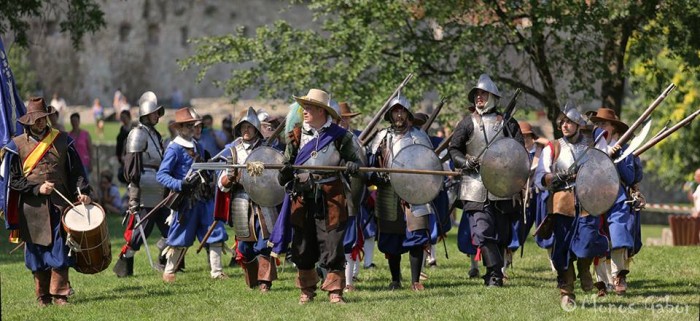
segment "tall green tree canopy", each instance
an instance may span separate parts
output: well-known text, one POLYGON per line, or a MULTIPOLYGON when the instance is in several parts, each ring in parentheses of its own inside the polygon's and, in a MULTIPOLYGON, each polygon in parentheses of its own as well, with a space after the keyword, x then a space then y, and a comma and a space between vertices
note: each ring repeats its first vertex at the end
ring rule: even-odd
POLYGON ((79 48, 82 37, 89 32, 95 32, 105 25, 104 14, 95 0, 50 0, 46 1, 36 0, 0 0, 0 33, 4 34, 11 30, 14 34, 16 43, 22 46, 27 46, 29 41, 27 33, 29 29, 31 19, 44 17, 50 14, 59 19, 57 22, 61 32, 68 32, 74 47, 79 48))

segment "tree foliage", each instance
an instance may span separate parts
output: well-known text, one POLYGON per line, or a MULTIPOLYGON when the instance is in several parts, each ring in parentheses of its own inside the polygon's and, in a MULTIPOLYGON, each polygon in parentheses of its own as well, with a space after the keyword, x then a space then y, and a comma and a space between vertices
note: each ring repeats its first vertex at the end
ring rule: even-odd
POLYGON ((90 32, 95 32, 105 25, 104 14, 95 0, 50 0, 46 1, 34 0, 0 0, 0 33, 4 34, 10 31, 14 32, 15 38, 15 42, 22 46, 26 47, 29 43, 27 32, 30 27, 30 23, 31 19, 40 18, 44 18, 48 15, 53 15, 58 18, 58 24, 61 32, 68 32, 74 47, 79 48, 83 35, 90 32))

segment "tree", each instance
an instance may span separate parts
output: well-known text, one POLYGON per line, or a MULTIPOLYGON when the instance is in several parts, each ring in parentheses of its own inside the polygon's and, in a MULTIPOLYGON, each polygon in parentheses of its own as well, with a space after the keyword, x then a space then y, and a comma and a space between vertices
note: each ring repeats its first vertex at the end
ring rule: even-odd
POLYGON ((15 42, 25 48, 28 44, 27 30, 30 28, 30 20, 34 18, 39 18, 49 14, 54 14, 60 19, 58 23, 61 31, 70 33, 71 40, 75 48, 80 48, 80 43, 84 34, 91 32, 95 32, 105 25, 104 14, 95 0, 51 0, 47 1, 33 0, 0 0, 0 33, 4 34, 11 30, 15 35, 15 42))
MULTIPOLYGON (((311 86, 324 87, 341 99, 354 101, 363 112, 375 111, 408 71, 417 73, 404 94, 415 99, 430 91, 453 97, 451 105, 440 120, 454 120, 453 114, 465 112, 467 94, 481 72, 490 73, 506 94, 517 86, 535 100, 527 100, 534 107, 545 107, 549 120, 554 121, 565 100, 589 101, 596 98, 620 114, 629 74, 630 51, 648 56, 653 53, 645 50, 650 44, 672 38, 670 34, 645 33, 651 23, 664 26, 686 20, 693 21, 692 12, 684 9, 694 6, 686 1, 639 0, 617 1, 473 1, 455 0, 433 1, 365 1, 315 0, 307 3, 319 27, 308 30, 299 30, 282 21, 258 29, 254 37, 244 37, 241 30, 229 35, 196 39, 196 54, 180 62, 183 68, 198 67, 200 80, 213 65, 228 64, 234 66, 230 79, 218 82, 234 99, 247 90, 258 90, 263 97, 286 98, 311 86)), ((676 39, 682 42, 686 39, 681 36, 676 39)))

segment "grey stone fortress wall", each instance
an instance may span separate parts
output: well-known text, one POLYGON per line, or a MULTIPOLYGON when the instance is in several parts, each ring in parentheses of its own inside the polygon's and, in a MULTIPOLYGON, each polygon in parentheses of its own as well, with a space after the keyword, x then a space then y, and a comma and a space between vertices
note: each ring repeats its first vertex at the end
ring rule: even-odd
MULTIPOLYGON (((55 14, 47 12, 44 18, 32 21, 30 35, 30 60, 39 78, 40 93, 49 99, 53 92, 58 92, 71 105, 91 105, 93 98, 99 98, 105 107, 111 106, 114 92, 119 86, 133 105, 143 91, 152 90, 165 100, 176 86, 182 91, 186 100, 192 97, 215 97, 223 94, 222 90, 211 84, 211 79, 225 79, 229 74, 230 66, 220 66, 211 70, 210 76, 199 84, 195 82, 196 70, 181 71, 176 61, 194 53, 194 46, 186 41, 192 38, 229 34, 242 25, 247 34, 254 34, 256 28, 283 18, 296 26, 304 28, 311 26, 311 14, 305 6, 290 6, 286 0, 144 0, 114 1, 103 0, 98 2, 105 13, 106 26, 97 33, 84 36, 82 51, 77 51, 72 48, 68 35, 60 33, 55 14)), ((21 93, 24 97, 37 93, 21 93)))

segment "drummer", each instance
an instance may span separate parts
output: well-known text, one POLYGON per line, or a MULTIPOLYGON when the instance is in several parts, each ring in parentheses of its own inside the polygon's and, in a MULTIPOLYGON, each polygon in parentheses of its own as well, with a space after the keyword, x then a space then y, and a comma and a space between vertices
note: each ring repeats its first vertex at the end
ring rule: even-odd
MULTIPOLYGON (((402 254, 408 252, 411 270, 411 289, 415 291, 423 291, 424 287, 420 280, 424 250, 430 246, 429 217, 435 211, 430 204, 410 204, 401 199, 394 190, 387 173, 375 173, 370 176, 370 182, 377 186, 377 197, 375 208, 378 227, 378 248, 387 258, 392 280, 387 288, 394 290, 401 288, 401 272, 400 263, 402 254)), ((403 96, 397 96, 390 101, 390 108, 384 115, 384 120, 390 122, 391 126, 378 132, 370 144, 368 163, 373 167, 389 167, 392 159, 401 149, 413 144, 419 144, 433 149, 430 139, 426 133, 412 125, 415 117, 411 110, 410 102, 403 96)))
POLYGON ((48 126, 48 116, 56 112, 54 108, 46 105, 42 97, 30 98, 27 108, 27 113, 18 120, 24 127, 24 133, 12 139, 3 149, 3 170, 2 177, 9 178, 1 180, 5 191, 9 189, 9 195, 2 204, 2 210, 6 215, 6 227, 11 230, 11 236, 16 242, 25 241, 25 265, 34 275, 35 293, 39 306, 44 307, 51 304, 65 305, 70 291, 68 267, 74 263, 73 258, 68 256, 69 249, 65 244, 65 233, 61 223, 61 213, 69 204, 59 195, 61 194, 73 201, 81 202, 87 204, 91 203, 90 191, 82 164, 74 146, 74 141, 68 135, 48 126))

